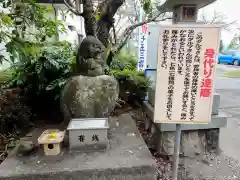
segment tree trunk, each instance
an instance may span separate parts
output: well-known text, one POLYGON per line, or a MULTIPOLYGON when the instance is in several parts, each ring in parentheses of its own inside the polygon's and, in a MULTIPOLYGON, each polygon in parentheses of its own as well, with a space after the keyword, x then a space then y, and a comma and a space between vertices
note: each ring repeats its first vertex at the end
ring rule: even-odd
MULTIPOLYGON (((106 49, 108 48, 109 44, 110 29, 114 26, 114 16, 119 8, 123 5, 124 1, 125 0, 104 0, 100 3, 94 13, 93 4, 91 0, 83 0, 83 12, 81 15, 84 19, 86 36, 93 36, 97 38, 103 44, 106 49)), ((105 57, 104 61, 106 62, 109 67, 113 58, 113 53, 109 52, 108 57, 105 57)), ((81 53, 79 48, 77 56, 77 63, 81 58, 81 53)), ((107 52, 107 50, 104 51, 107 52)), ((80 48, 81 44, 79 47, 80 48)))
POLYGON ((83 5, 83 15, 85 22, 85 29, 86 35, 91 35, 97 37, 103 44, 107 49, 108 45, 108 42, 110 29, 114 26, 114 16, 118 9, 123 5, 124 1, 125 0, 105 0, 100 3, 97 8, 95 12, 93 10, 93 6, 91 1, 89 0, 84 0, 83 5), (100 16, 98 20, 96 20, 96 16, 97 14, 100 16))
POLYGON ((92 0, 83 0, 83 11, 82 15, 84 19, 85 28, 85 32, 87 36, 96 36, 96 22, 94 14, 93 5, 91 1, 92 0))

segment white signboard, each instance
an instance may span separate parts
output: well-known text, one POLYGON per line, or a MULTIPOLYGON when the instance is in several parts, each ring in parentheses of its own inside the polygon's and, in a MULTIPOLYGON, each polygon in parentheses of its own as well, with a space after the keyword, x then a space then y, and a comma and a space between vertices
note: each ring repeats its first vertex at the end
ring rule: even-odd
POLYGON ((154 122, 159 123, 178 123, 195 124, 208 123, 211 117, 214 85, 215 69, 217 62, 217 56, 219 47, 220 35, 220 26, 204 25, 196 25, 190 24, 188 25, 177 25, 165 26, 161 32, 159 38, 159 44, 158 57, 157 70, 156 93, 154 117, 154 122))
MULTIPOLYGON (((147 44, 148 30, 148 26, 147 24, 143 24, 143 25, 139 27, 139 40, 138 47, 139 45, 138 49, 139 53, 138 51, 138 71, 141 71, 145 70, 146 66, 147 49, 147 44)), ((140 21, 142 21, 142 17, 143 11, 144 10, 140 9, 140 13, 139 17, 140 21)))

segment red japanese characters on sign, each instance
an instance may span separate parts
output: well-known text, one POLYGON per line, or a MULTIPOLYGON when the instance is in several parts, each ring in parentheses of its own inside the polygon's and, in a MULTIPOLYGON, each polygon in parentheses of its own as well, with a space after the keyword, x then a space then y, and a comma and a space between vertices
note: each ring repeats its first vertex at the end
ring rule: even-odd
POLYGON ((214 49, 210 48, 211 49, 206 49, 204 59, 204 78, 202 79, 200 93, 200 97, 204 98, 209 97, 210 97, 212 89, 212 77, 214 62, 214 56, 215 52, 214 49))
POLYGON ((147 30, 147 24, 143 24, 142 27, 142 33, 146 34, 147 30))

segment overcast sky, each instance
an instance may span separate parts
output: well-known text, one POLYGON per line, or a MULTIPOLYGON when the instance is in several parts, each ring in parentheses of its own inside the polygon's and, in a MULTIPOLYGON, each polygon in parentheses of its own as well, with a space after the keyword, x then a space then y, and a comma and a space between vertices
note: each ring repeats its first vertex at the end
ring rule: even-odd
MULTIPOLYGON (((212 17, 213 17, 213 12, 216 11, 222 13, 227 17, 226 21, 231 22, 235 21, 235 20, 239 21, 238 23, 240 23, 240 6, 240 0, 217 0, 216 2, 209 5, 200 10, 200 14, 202 12, 204 12, 209 19, 212 17)), ((229 32, 223 31, 222 34, 222 39, 223 39, 225 43, 229 43, 231 39, 232 39, 234 35, 234 30, 233 32, 229 32)), ((235 24, 235 26, 239 26, 240 27, 238 24, 235 24)))

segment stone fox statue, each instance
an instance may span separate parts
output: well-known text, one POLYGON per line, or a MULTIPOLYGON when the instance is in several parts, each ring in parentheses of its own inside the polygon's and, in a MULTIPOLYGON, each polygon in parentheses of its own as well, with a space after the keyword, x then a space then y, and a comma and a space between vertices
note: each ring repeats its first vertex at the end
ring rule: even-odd
POLYGON ((78 49, 77 58, 77 70, 76 76, 69 79, 64 88, 62 92, 61 99, 61 108, 63 112, 66 124, 72 118, 99 118, 109 116, 114 109, 118 99, 119 91, 119 87, 118 83, 115 78, 111 76, 105 75, 106 57, 106 49, 102 43, 99 40, 92 36, 87 36, 82 42, 78 49))

